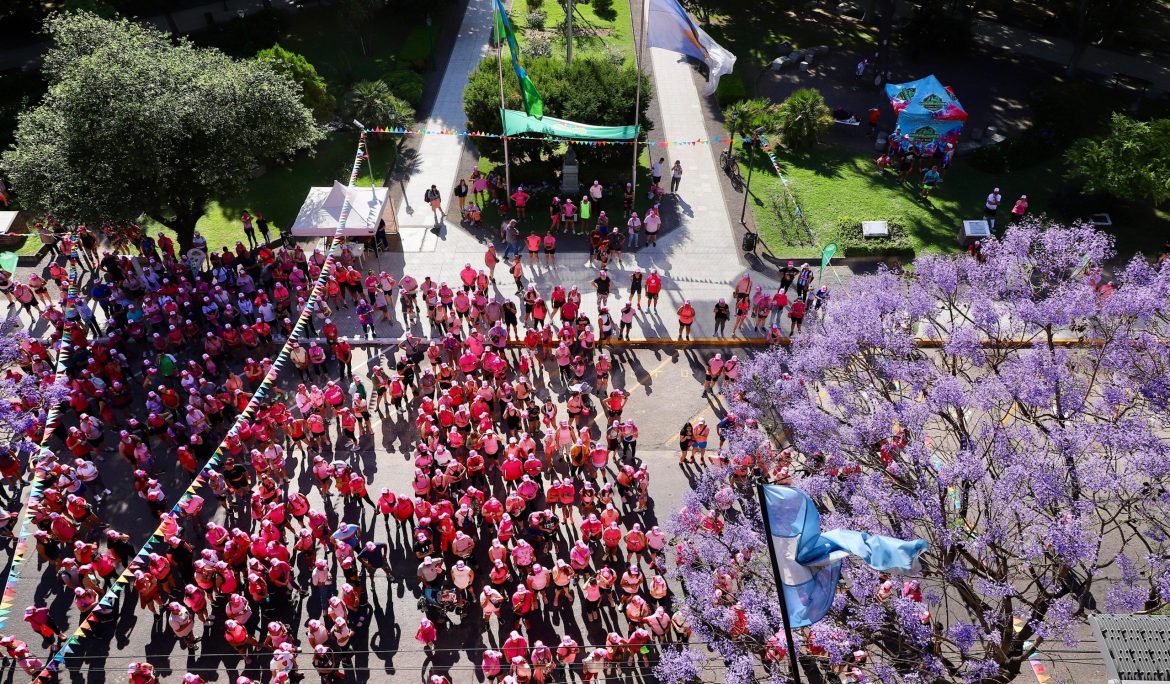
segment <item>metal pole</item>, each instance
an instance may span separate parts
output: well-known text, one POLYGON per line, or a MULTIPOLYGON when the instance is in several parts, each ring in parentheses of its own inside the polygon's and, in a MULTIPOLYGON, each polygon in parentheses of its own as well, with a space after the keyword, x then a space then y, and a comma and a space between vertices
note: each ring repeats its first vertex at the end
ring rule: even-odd
POLYGON ((778 562, 775 552, 767 509, 764 484, 760 483, 757 487, 761 515, 764 527, 764 533, 767 543, 778 594, 782 620, 789 655, 791 675, 795 684, 801 684, 800 670, 790 623, 790 619, 778 562))
MULTIPOLYGON (((509 155, 508 150, 508 139, 506 135, 504 113, 505 106, 502 63, 502 48, 504 40, 504 35, 497 35, 497 55, 499 78, 499 85, 501 128, 503 135, 503 145, 506 194, 505 201, 510 203, 511 192, 509 155)), ((503 25, 503 16, 500 16, 495 25, 501 29, 503 25)), ((497 3, 496 11, 501 12, 500 7, 497 3)), ((501 33, 497 29, 497 34, 501 33)))
POLYGON ((566 4, 566 33, 567 37, 566 42, 566 63, 570 66, 572 61, 573 39, 573 24, 574 0, 565 0, 566 4))
MULTIPOLYGON (((643 0, 641 13, 642 17, 641 27, 636 44, 637 57, 636 62, 636 97, 634 115, 635 126, 640 125, 640 97, 642 74, 642 61, 644 49, 644 40, 647 22, 647 12, 649 0, 643 0)), ((637 198, 637 170, 640 153, 640 145, 636 136, 633 144, 632 165, 632 177, 633 203, 630 211, 636 210, 637 198)))
POLYGON ((741 225, 745 224, 746 208, 750 194, 750 188, 752 175, 754 164, 754 151, 757 139, 755 136, 746 140, 748 145, 749 161, 749 173, 746 184, 745 194, 741 211, 740 221, 741 225))

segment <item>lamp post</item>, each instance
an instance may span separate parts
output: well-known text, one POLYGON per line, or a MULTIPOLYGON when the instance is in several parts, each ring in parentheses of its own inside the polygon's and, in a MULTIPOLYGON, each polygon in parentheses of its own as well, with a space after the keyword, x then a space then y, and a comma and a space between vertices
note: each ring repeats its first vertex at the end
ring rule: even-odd
POLYGON ((749 164, 749 172, 745 189, 745 194, 741 210, 740 225, 745 225, 746 208, 750 194, 751 181, 754 165, 754 149, 759 143, 759 136, 766 129, 763 125, 754 130, 752 136, 746 139, 744 143, 748 146, 749 164))

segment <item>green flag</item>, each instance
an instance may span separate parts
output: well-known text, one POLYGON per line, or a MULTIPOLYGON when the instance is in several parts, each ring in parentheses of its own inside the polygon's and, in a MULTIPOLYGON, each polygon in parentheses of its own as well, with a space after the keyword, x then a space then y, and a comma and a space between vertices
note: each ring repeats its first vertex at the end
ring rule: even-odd
POLYGON ((837 251, 838 247, 835 243, 828 243, 823 249, 820 269, 820 273, 822 276, 825 269, 829 264, 831 259, 837 251))
POLYGON ((526 112, 531 116, 538 118, 543 117, 543 101, 533 82, 528 76, 524 68, 519 65, 519 50, 512 27, 507 18, 505 10, 501 0, 496 0, 495 25, 497 37, 502 36, 507 40, 514 70, 517 77, 526 112))

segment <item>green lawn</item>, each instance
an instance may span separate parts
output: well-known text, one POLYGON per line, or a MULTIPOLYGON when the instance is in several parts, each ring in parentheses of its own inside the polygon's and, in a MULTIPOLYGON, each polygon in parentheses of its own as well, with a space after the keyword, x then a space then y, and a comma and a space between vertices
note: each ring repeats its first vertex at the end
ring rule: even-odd
MULTIPOLYGON (((581 2, 575 3, 574 30, 574 56, 581 56, 605 54, 607 46, 631 59, 635 51, 629 3, 622 0, 615 0, 610 7, 599 12, 593 3, 581 2)), ((553 30, 564 21, 565 11, 561 3, 551 0, 515 0, 510 15, 519 30, 518 40, 522 48, 526 46, 529 32, 526 16, 529 11, 539 8, 547 13, 544 32, 550 32, 553 56, 563 58, 565 54, 565 42, 563 34, 553 30)))
MULTIPOLYGON (((798 224, 783 218, 783 204, 776 204, 784 195, 781 182, 764 156, 757 153, 750 204, 764 244, 778 256, 808 257, 818 255, 822 246, 829 241, 841 216, 864 220, 899 220, 907 227, 915 252, 952 252, 958 250, 956 235, 963 219, 980 218, 985 197, 993 187, 1000 187, 1004 198, 1003 217, 1021 194, 1028 194, 1030 215, 1043 214, 1061 221, 1075 221, 1094 211, 1105 210, 1111 212, 1119 255, 1126 257, 1136 251, 1156 254, 1170 228, 1170 214, 1145 207, 1099 202, 1080 197, 1062 177, 1063 167, 1060 158, 1006 174, 988 174, 975 169, 959 157, 939 190, 928 200, 919 198, 920 178, 916 173, 912 182, 900 182, 892 173, 878 173, 871 156, 832 145, 822 145, 810 152, 790 153, 780 150, 777 158, 813 234, 812 240, 804 238, 798 224)), ((746 164, 740 166, 746 179, 746 164)))
MULTIPOLYGON (((331 185, 334 180, 346 183, 351 169, 356 145, 356 134, 349 132, 338 132, 330 135, 318 145, 315 155, 300 157, 288 166, 271 170, 253 181, 240 198, 213 200, 196 228, 207 238, 210 247, 231 246, 243 238, 240 216, 245 208, 254 213, 261 210, 268 217, 275 231, 276 227, 291 225, 310 187, 331 185)), ((382 139, 371 139, 370 150, 375 181, 381 186, 394 161, 393 144, 388 135, 382 139)), ((368 188, 371 184, 370 167, 364 165, 357 184, 368 188)), ((153 221, 147 221, 144 225, 154 231, 167 230, 153 221)))

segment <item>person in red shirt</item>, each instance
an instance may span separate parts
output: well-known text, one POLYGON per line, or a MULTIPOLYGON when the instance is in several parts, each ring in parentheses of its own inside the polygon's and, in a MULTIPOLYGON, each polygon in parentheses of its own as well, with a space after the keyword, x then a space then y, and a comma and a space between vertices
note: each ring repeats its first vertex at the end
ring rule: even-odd
POLYGON ((789 317, 791 321, 790 336, 796 331, 800 330, 801 328, 807 305, 803 299, 797 299, 790 305, 789 317))
POLYGON ((661 292, 662 284, 661 278, 656 269, 651 269, 650 273, 645 280, 645 284, 647 303, 647 311, 653 310, 657 312, 657 306, 659 294, 661 292))
POLYGON ((691 327, 694 321, 696 311, 688 298, 678 310, 679 328, 678 339, 682 341, 684 332, 687 340, 691 340, 691 327))

